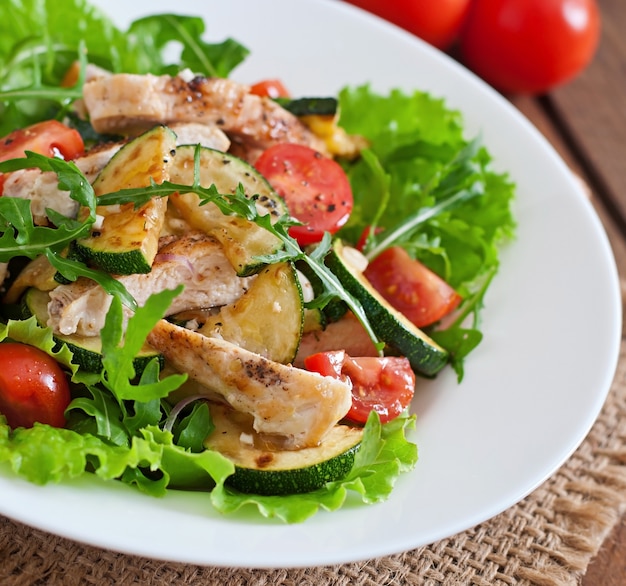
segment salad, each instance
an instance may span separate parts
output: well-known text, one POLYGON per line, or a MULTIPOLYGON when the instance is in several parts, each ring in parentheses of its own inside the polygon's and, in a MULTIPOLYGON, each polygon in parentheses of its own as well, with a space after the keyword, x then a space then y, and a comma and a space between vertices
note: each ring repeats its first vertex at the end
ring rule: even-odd
POLYGON ((4 271, 0 356, 6 366, 0 376, 1 460, 34 483, 57 482, 86 473, 127 482, 154 496, 171 489, 204 490, 215 509, 227 513, 247 505, 288 522, 302 521, 320 509, 337 510, 351 492, 370 504, 387 498, 399 474, 415 466, 418 452, 406 433, 415 422, 407 408, 420 379, 452 367, 461 381, 466 357, 481 340, 480 313, 485 292, 498 267, 498 247, 515 229, 509 206, 515 189, 506 176, 491 171, 489 155, 478 141, 464 138, 461 116, 425 92, 377 94, 368 86, 346 87, 337 96, 291 97, 280 82, 251 80, 247 87, 227 78, 248 52, 232 38, 218 44, 205 44, 201 19, 171 14, 141 18, 123 32, 87 3, 68 0, 54 4, 22 2, 3 19, 3 71, 0 77, 2 178, 0 256, 4 271), (49 374, 45 386, 36 378, 21 386, 11 382, 11 374, 32 365, 49 374), (81 15, 68 26, 55 27, 54 16, 66 10, 81 15), (173 41, 182 46, 177 64, 167 63, 165 48, 173 41), (35 387, 35 408, 29 411, 22 397, 35 387), (15 31, 34 31, 28 39, 15 31))

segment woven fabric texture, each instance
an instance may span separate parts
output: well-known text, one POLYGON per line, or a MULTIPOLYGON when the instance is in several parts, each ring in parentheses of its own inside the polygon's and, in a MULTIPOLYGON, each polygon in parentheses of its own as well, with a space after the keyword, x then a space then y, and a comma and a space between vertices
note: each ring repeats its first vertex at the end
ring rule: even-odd
POLYGON ((589 563, 626 508, 626 348, 623 344, 617 373, 606 403, 599 417, 586 439, 569 460, 547 481, 524 500, 493 519, 455 536, 414 550, 365 562, 318 568, 261 570, 218 568, 169 563, 111 552, 72 542, 0 516, 0 584, 7 586, 80 585, 123 585, 146 584, 153 586, 264 586, 268 585, 305 586, 337 585, 345 586, 418 585, 508 586, 515 585, 561 586, 578 584, 589 563))

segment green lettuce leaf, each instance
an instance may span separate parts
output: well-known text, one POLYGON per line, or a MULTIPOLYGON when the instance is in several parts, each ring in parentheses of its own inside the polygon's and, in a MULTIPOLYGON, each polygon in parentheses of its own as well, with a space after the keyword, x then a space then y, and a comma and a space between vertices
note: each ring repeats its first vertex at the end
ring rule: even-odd
POLYGON ((320 489, 309 493, 284 496, 264 496, 244 494, 224 485, 217 485, 211 493, 211 501, 217 510, 224 513, 231 513, 246 508, 257 509, 260 514, 268 518, 277 518, 288 523, 301 523, 322 509, 333 511, 342 507, 351 493, 364 503, 371 504, 384 501, 388 498, 400 474, 414 468, 418 458, 417 446, 406 438, 406 431, 414 426, 415 418, 406 413, 392 421, 382 425, 376 412, 371 412, 365 427, 361 447, 357 453, 352 471, 345 479, 327 484, 320 489))
POLYGON ((340 235, 349 242, 356 243, 366 227, 372 226, 385 229, 368 237, 365 253, 372 254, 390 244, 400 245, 440 276, 461 294, 464 299, 458 318, 442 332, 430 327, 429 334, 451 352, 453 366, 460 381, 464 372, 464 358, 481 342, 480 318, 487 286, 498 269, 501 245, 515 236, 515 225, 511 207, 516 188, 507 175, 493 171, 490 155, 477 138, 471 140, 464 136, 462 114, 447 107, 445 101, 420 91, 406 93, 397 89, 384 96, 373 92, 369 85, 344 88, 340 94, 340 125, 349 133, 367 137, 369 147, 358 161, 344 164, 355 195, 355 209, 340 235), (427 220, 411 224, 412 218, 427 215, 427 220), (436 214, 427 214, 432 209, 440 209, 436 214), (396 236, 389 242, 389 234, 396 236))

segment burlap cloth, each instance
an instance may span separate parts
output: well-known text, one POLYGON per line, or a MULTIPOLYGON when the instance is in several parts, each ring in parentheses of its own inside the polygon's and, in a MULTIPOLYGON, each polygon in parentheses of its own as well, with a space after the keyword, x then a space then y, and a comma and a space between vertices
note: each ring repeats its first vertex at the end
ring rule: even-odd
POLYGON ((7 586, 142 584, 160 586, 183 585, 218 585, 222 586, 269 585, 319 586, 323 584, 364 586, 392 584, 431 585, 438 584, 482 586, 538 585, 545 586, 577 584, 595 553, 626 508, 626 345, 622 345, 619 365, 611 391, 599 418, 583 443, 565 465, 522 502, 491 520, 455 536, 412 551, 364 562, 329 567, 283 570, 263 570, 229 569, 168 563, 115 553, 75 543, 0 517, 0 585, 7 586))

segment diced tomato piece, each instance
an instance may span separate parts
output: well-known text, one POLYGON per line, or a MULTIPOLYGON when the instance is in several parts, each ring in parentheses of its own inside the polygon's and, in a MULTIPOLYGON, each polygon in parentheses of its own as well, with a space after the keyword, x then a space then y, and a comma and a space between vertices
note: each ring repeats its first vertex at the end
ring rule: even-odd
POLYGON ((308 370, 337 378, 348 377, 352 383, 352 406, 346 418, 357 423, 365 423, 371 411, 376 411, 382 422, 390 421, 402 413, 409 405, 414 395, 415 387, 415 375, 408 360, 403 357, 351 357, 341 350, 313 354, 305 359, 305 366, 308 370))
POLYGON ((461 296, 439 276, 417 260, 412 258, 403 247, 393 246, 385 250, 369 263, 364 273, 365 276, 379 293, 396 309, 402 313, 417 327, 424 327, 435 323, 454 310, 462 300, 461 296))
POLYGON ((59 156, 66 160, 72 160, 84 153, 84 144, 81 136, 78 131, 67 126, 56 120, 47 120, 22 129, 15 130, 0 140, 0 161, 23 157, 26 151, 32 151, 50 157, 59 156))
POLYGON ((273 99, 281 97, 291 97, 289 92, 281 81, 277 79, 268 79, 257 82, 250 87, 250 93, 264 97, 268 97, 273 99))
MULTIPOLYGON (((24 157, 27 150, 50 157, 61 157, 65 160, 72 160, 84 153, 84 143, 79 132, 55 120, 47 120, 12 132, 0 140, 0 161, 24 157)), ((0 195, 2 193, 7 174, 0 174, 0 195)))

